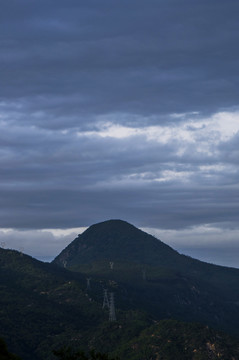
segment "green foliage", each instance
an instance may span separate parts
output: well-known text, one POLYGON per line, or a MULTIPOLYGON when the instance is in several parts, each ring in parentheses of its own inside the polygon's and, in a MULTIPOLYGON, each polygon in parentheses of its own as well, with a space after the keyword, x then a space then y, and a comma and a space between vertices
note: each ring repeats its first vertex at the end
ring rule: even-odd
POLYGON ((79 351, 74 351, 69 347, 65 348, 61 348, 60 350, 54 350, 53 352, 56 357, 60 360, 117 360, 116 358, 112 358, 107 354, 101 353, 99 352, 95 352, 95 350, 91 350, 87 356, 84 351, 78 350, 79 351))
POLYGON ((15 355, 12 354, 8 352, 7 347, 5 343, 1 338, 0 340, 0 360, 20 360, 20 358, 15 355))
POLYGON ((238 301, 239 297, 239 270, 205 263, 180 254, 165 244, 148 234, 123 221, 117 220, 112 220, 91 226, 56 257, 54 263, 61 266, 67 262, 67 267, 74 272, 78 271, 92 277, 103 280, 107 284, 113 281, 119 286, 115 289, 120 307, 124 309, 139 309, 148 313, 156 319, 171 317, 187 321, 199 321, 205 324, 239 335, 238 325, 239 317, 238 301), (109 266, 109 261, 114 261, 114 270, 112 271, 109 266), (145 271, 145 281, 142 281, 142 271, 145 271), (127 298, 123 295, 127 293, 127 298))
POLYGON ((149 359, 154 360, 158 359, 171 360, 192 360, 219 359, 224 360, 235 359, 239 359, 239 341, 202 325, 198 324, 186 323, 173 320, 162 320, 157 324, 143 331, 140 336, 132 340, 126 345, 120 348, 117 353, 123 358, 129 360, 136 360, 149 359))
MULTIPOLYGON (((197 321, 238 335, 239 308, 237 303, 239 296, 239 271, 210 265, 183 256, 149 235, 124 222, 115 221, 93 226, 73 242, 54 262, 60 264, 64 259, 69 261, 71 271, 53 264, 46 264, 15 251, 0 249, 0 309, 1 336, 5 339, 10 350, 28 360, 53 360, 52 350, 59 348, 63 345, 69 346, 76 352, 79 347, 88 354, 89 349, 93 348, 110 356, 119 355, 125 360, 155 359, 160 351, 166 359, 187 359, 190 343, 194 348, 193 359, 199 359, 204 350, 199 349, 205 345, 204 339, 199 336, 199 327, 191 327, 189 332, 188 325, 181 325, 169 321, 158 323, 158 328, 152 331, 152 322, 167 318, 182 320, 190 322, 197 321), (104 287, 115 294, 116 315, 117 321, 109 323, 109 309, 102 309, 104 287), (91 290, 86 290, 86 280, 91 277, 91 290), (110 268, 109 263, 114 260, 114 269, 110 268), (140 355, 133 348, 140 349, 140 355), (156 333, 160 335, 151 336, 156 333)), ((219 346, 221 353, 228 347, 230 353, 237 351, 237 343, 220 334, 222 341, 208 341, 208 347, 219 346)), ((205 335, 206 330, 201 330, 205 335)))

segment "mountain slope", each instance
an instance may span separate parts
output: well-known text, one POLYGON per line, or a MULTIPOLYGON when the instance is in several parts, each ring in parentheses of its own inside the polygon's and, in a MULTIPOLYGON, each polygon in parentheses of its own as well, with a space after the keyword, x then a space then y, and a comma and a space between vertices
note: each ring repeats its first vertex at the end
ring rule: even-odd
POLYGON ((8 349, 7 349, 6 345, 2 339, 0 339, 0 360, 21 360, 20 358, 13 354, 9 353, 8 349))
POLYGON ((50 348, 59 347, 63 343, 72 338, 79 338, 80 333, 87 332, 93 324, 97 325, 103 321, 105 314, 102 313, 101 306, 93 301, 90 302, 85 291, 86 285, 85 277, 81 278, 80 274, 73 274, 49 264, 42 263, 28 256, 19 253, 15 251, 0 249, 0 269, 1 273, 0 282, 0 336, 6 341, 8 346, 11 351, 19 355, 25 360, 49 359, 50 348))
POLYGON ((180 255, 174 250, 152 236, 138 229, 132 225, 122 220, 111 220, 90 226, 84 233, 80 235, 65 249, 56 257, 53 263, 61 265, 67 261, 67 267, 73 267, 76 265, 99 261, 121 261, 126 262, 128 261, 143 264, 158 265, 159 263, 164 264, 173 263, 177 258, 180 262, 180 255))
POLYGON ((188 321, 200 321, 206 324, 235 333, 239 333, 237 324, 239 320, 239 270, 205 263, 180 254, 154 237, 121 220, 110 220, 89 227, 84 233, 80 235, 54 259, 54 264, 65 267, 73 271, 83 272, 87 275, 106 282, 115 281, 118 299, 122 306, 140 309, 149 313, 154 317, 160 319, 172 317, 188 321))
POLYGON ((135 264, 166 267, 172 269, 179 270, 182 272, 193 274, 193 276, 205 277, 208 281, 212 281, 220 286, 221 282, 228 285, 228 291, 234 284, 237 289, 236 295, 239 299, 238 277, 239 273, 239 269, 230 268, 226 267, 209 264, 180 254, 158 239, 122 220, 111 220, 90 226, 86 231, 81 234, 66 247, 53 261, 53 263, 62 266, 73 269, 84 267, 84 264, 103 263, 108 266, 109 262, 116 262, 131 263, 135 264))
MULTIPOLYGON (((121 349, 122 360, 143 360, 130 351, 136 342, 144 346, 156 330, 146 330, 154 323, 159 321, 163 339, 174 325, 168 319, 163 327, 159 320, 173 318, 189 321, 196 321, 226 330, 239 336, 238 325, 239 316, 237 299, 238 285, 238 271, 206 264, 181 255, 153 237, 124 222, 118 221, 110 221, 95 225, 86 231, 80 244, 82 250, 80 256, 77 252, 79 248, 78 238, 63 253, 67 256, 71 271, 64 268, 68 266, 64 259, 56 260, 60 266, 43 263, 16 251, 0 249, 0 337, 6 341, 10 351, 21 356, 23 360, 53 360, 52 350, 65 345, 86 350, 93 346, 97 351, 108 352, 114 355, 121 349), (114 293, 117 321, 109 322, 109 308, 102 308, 104 288, 114 293), (87 278, 90 285, 87 290, 87 278), (230 287, 230 292, 225 291, 230 287)), ((223 351, 230 348, 230 353, 237 354, 237 343, 221 334, 223 340, 217 344, 223 351)), ((199 327, 187 329, 189 325, 177 325, 185 334, 186 343, 191 342, 190 330, 193 338, 198 338, 199 327)), ((178 335, 177 346, 185 341, 178 335)), ((157 349, 158 344, 152 343, 151 345, 157 349)))
POLYGON ((239 359, 239 342, 237 340, 199 324, 185 323, 173 320, 162 320, 157 324, 143 331, 140 336, 132 340, 124 346, 119 349, 117 353, 122 359, 135 360, 149 359, 154 360, 160 359, 169 360, 207 360, 205 359, 216 360, 234 360, 239 359))
MULTIPOLYGON (((4 339, 10 351, 18 355, 24 360, 54 360, 52 350, 59 348, 64 345, 82 349, 87 351, 92 338, 104 331, 111 331, 109 320, 109 309, 102 309, 103 295, 103 288, 100 281, 92 282, 93 291, 87 291, 87 286, 86 276, 78 273, 73 273, 50 264, 43 263, 17 251, 0 249, 0 338, 4 339)), ((137 336, 141 330, 150 325, 152 321, 146 316, 138 311, 128 313, 117 308, 117 318, 125 329, 132 333, 132 336, 137 336)), ((112 342, 110 350, 113 351, 118 344, 112 342)), ((125 341, 123 335, 119 341, 125 341)))

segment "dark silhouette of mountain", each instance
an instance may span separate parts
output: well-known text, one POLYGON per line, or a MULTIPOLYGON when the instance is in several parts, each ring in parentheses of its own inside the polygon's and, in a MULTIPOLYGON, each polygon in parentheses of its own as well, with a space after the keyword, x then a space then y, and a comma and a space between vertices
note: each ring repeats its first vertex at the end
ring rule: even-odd
POLYGON ((0 269, 1 273, 0 282, 0 337, 5 340, 10 350, 22 357, 23 360, 45 360, 53 358, 50 351, 61 346, 68 341, 86 346, 87 342, 87 333, 92 326, 98 327, 105 320, 107 320, 107 315, 102 310, 102 305, 90 299, 86 291, 86 279, 79 274, 74 274, 53 265, 44 263, 16 251, 0 249, 0 269))
POLYGON ((105 261, 121 261, 126 262, 128 261, 141 264, 160 265, 158 264, 166 265, 171 264, 173 265, 175 261, 180 261, 181 257, 177 252, 159 240, 148 234, 138 229, 132 225, 122 220, 111 220, 90 226, 84 233, 80 235, 68 246, 60 253, 53 262, 54 263, 62 266, 67 261, 67 267, 73 267, 82 264, 88 264, 92 262, 105 261))
POLYGON ((232 332, 238 332, 239 308, 239 270, 210 264, 182 255, 154 237, 121 220, 109 220, 92 226, 82 233, 57 256, 53 263, 60 266, 64 266, 73 271, 80 271, 90 276, 114 281, 119 284, 118 291, 119 299, 123 298, 123 294, 127 294, 126 299, 122 306, 141 309, 160 319, 167 317, 172 317, 188 321, 197 321, 232 332))
POLYGON ((125 222, 117 220, 112 220, 92 226, 71 243, 55 260, 53 264, 43 263, 17 251, 0 249, 0 337, 6 342, 10 352, 17 354, 24 360, 55 360, 52 351, 65 345, 75 349, 81 349, 87 352, 91 348, 113 356, 120 355, 122 360, 142 360, 142 352, 147 344, 156 349, 151 358, 156 358, 159 344, 165 359, 179 358, 186 359, 183 347, 189 346, 188 354, 195 349, 198 354, 198 359, 203 359, 206 353, 207 346, 212 349, 211 354, 215 355, 217 350, 222 354, 231 354, 223 359, 238 359, 238 341, 214 330, 209 334, 206 329, 208 324, 218 329, 223 329, 239 337, 238 287, 239 275, 238 270, 208 264, 183 256, 153 237, 125 222), (116 317, 116 321, 109 321, 109 310, 107 306, 103 308, 104 289, 114 294, 116 317), (149 342, 155 333, 166 341, 168 345, 163 351, 160 343, 149 342), (197 321, 205 325, 195 325, 167 320, 162 323, 162 319, 173 319, 188 321, 197 321), (131 351, 135 346, 139 346, 140 352, 131 351), (174 336, 173 342, 170 336, 170 327, 174 336), (196 344, 191 339, 197 339, 196 344), (203 337, 198 336, 202 331, 203 337))

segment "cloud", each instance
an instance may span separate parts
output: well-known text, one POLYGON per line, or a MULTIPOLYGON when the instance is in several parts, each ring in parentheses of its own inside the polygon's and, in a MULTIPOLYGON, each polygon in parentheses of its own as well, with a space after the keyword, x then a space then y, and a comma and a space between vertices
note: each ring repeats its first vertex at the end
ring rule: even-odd
POLYGON ((222 229, 208 225, 191 227, 190 229, 178 230, 163 230, 148 228, 144 230, 160 239, 181 253, 206 262, 223 265, 224 266, 239 267, 238 257, 239 253, 239 241, 238 243, 239 233, 238 229, 231 230, 222 229))
MULTIPOLYGON (((206 262, 227 266, 238 267, 239 242, 238 242, 239 230, 231 230, 221 229, 207 225, 197 226, 189 229, 173 230, 166 230, 154 228, 142 228, 142 230, 154 236, 183 254, 188 255, 206 262)), ((27 230, 24 231, 5 229, 0 230, 0 246, 4 248, 14 249, 32 256, 43 261, 50 261, 58 255, 62 249, 66 247, 69 243, 85 230, 85 228, 74 228, 66 230, 59 229, 27 230)))
POLYGON ((203 113, 214 113, 220 108, 226 108, 238 105, 237 88, 237 60, 238 55, 237 38, 238 20, 236 16, 239 5, 234 1, 225 2, 219 1, 192 3, 188 0, 179 3, 175 0, 166 3, 162 1, 124 1, 113 5, 110 1, 71 2, 58 1, 57 8, 52 1, 37 3, 22 0, 11 4, 11 10, 7 3, 3 4, 1 24, 1 31, 5 39, 2 43, 1 67, 6 70, 2 73, 0 96, 9 106, 13 103, 21 108, 22 121, 33 123, 40 127, 60 128, 71 127, 94 123, 98 116, 104 116, 108 114, 122 113, 132 115, 123 118, 125 122, 136 123, 134 115, 140 115, 143 124, 173 122, 168 114, 195 111, 203 113))
POLYGON ((3 228, 67 228, 83 226, 112 217, 125 218, 143 226, 158 226, 162 228, 180 228, 207 223, 217 223, 227 227, 237 227, 238 203, 236 194, 238 190, 238 169, 235 165, 235 157, 228 156, 232 147, 237 152, 238 122, 238 112, 232 113, 219 113, 211 117, 194 121, 187 118, 174 126, 155 126, 132 128, 109 123, 101 124, 93 131, 65 131, 14 125, 10 128, 6 122, 1 123, 1 144, 0 151, 1 177, 0 184, 1 222, 3 228), (230 126, 224 132, 223 117, 229 122, 230 126))
POLYGON ((76 238, 78 234, 82 233, 86 228, 73 228, 66 231, 59 229, 47 229, 34 231, 30 230, 22 230, 2 229, 0 232, 0 246, 7 249, 14 249, 32 256, 44 261, 50 261, 56 256, 72 241, 76 238))
POLYGON ((238 3, 233 0, 202 1, 194 3, 190 1, 123 0, 113 4, 110 0, 68 1, 45 1, 14 0, 1 5, 0 28, 2 36, 0 65, 2 70, 0 93, 0 227, 18 230, 84 227, 109 218, 121 218, 140 226, 180 231, 207 224, 218 229, 238 229, 238 137, 239 131, 238 92, 238 3))

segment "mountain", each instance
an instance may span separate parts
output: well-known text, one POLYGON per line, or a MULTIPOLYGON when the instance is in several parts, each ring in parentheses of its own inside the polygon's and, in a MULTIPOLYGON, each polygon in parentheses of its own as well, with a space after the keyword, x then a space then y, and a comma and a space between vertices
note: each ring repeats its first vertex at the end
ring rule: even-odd
MULTIPOLYGON (((117 322, 109 324, 94 335, 91 341, 91 345, 96 348, 108 352, 114 359, 127 360, 239 360, 239 342, 231 337, 202 325, 195 323, 187 323, 174 320, 162 320, 143 330, 138 336, 134 336, 125 329, 123 325, 117 322), (112 344, 114 344, 114 350, 112 353, 112 344), (124 341, 122 342, 122 337, 123 335, 124 341)), ((60 358, 69 360, 78 359, 78 357, 68 357, 60 358)), ((67 352, 62 351, 67 355, 67 352)))
POLYGON ((137 263, 143 265, 147 264, 152 265, 158 265, 159 263, 163 265, 173 264, 181 258, 177 252, 159 240, 148 234, 138 229, 132 225, 122 220, 111 220, 90 226, 85 232, 80 235, 56 257, 53 263, 63 266, 63 263, 69 267, 74 269, 83 264, 88 264, 96 262, 108 262, 113 261, 137 263))
POLYGON ((0 336, 7 344, 9 351, 18 355, 24 360, 56 360, 52 351, 63 346, 69 346, 74 350, 80 348, 86 352, 92 348, 114 356, 119 355, 122 360, 142 360, 147 346, 151 351, 149 358, 156 359, 159 353, 163 359, 198 359, 203 358, 214 359, 217 353, 219 359, 238 359, 239 316, 238 309, 238 288, 239 271, 235 269, 225 268, 204 263, 181 255, 152 236, 123 221, 114 220, 94 225, 88 229, 70 244, 55 260, 52 264, 44 263, 13 250, 0 249, 0 336), (104 295, 109 297, 112 292, 114 296, 110 311, 107 305, 103 308, 104 295), (216 330, 208 330, 208 325, 233 334, 235 339, 216 330), (109 321, 110 312, 115 305, 116 321, 109 321), (196 321, 202 324, 191 324, 196 321))
POLYGON ((84 333, 94 324, 96 325, 104 320, 104 316, 99 305, 94 302, 90 302, 85 291, 85 277, 77 276, 64 270, 49 264, 43 263, 16 251, 0 249, 0 268, 1 272, 0 283, 0 337, 5 340, 10 350, 20 356, 25 360, 29 360, 48 359, 52 349, 59 347, 70 339, 75 338, 79 338, 81 332, 84 333))
POLYGON ((156 319, 173 318, 188 321, 199 321, 203 323, 239 335, 238 325, 239 317, 239 270, 205 263, 180 254, 156 238, 138 229, 132 225, 122 220, 109 220, 89 227, 85 232, 81 234, 58 255, 52 263, 73 271, 79 271, 87 276, 107 282, 114 281, 118 302, 123 309, 136 308, 147 312, 156 319))
POLYGON ((123 359, 137 360, 148 359, 155 360, 159 359, 170 360, 207 360, 205 359, 216 360, 234 360, 239 359, 239 342, 236 340, 209 328, 199 324, 185 323, 173 320, 162 320, 157 324, 152 326, 143 331, 138 337, 131 340, 124 346, 119 349, 116 353, 123 359))
MULTIPOLYGON (((108 309, 102 309, 103 297, 103 288, 100 281, 93 281, 94 291, 88 292, 87 287, 87 280, 85 275, 71 272, 51 264, 44 263, 13 250, 0 249, 0 336, 7 344, 10 351, 18 355, 24 360, 55 360, 52 351, 64 345, 82 349, 89 350, 89 345, 94 338, 103 331, 106 335, 112 331, 108 309)), ((148 316, 138 311, 127 312, 117 308, 117 319, 126 332, 136 336, 145 328, 153 323, 148 316)), ((127 341, 123 333, 117 343, 127 341)), ((111 351, 118 345, 111 343, 111 351)))

